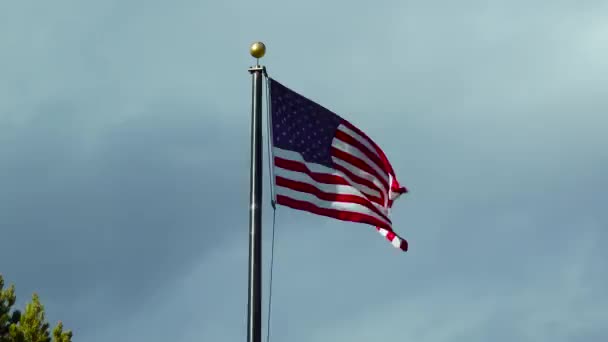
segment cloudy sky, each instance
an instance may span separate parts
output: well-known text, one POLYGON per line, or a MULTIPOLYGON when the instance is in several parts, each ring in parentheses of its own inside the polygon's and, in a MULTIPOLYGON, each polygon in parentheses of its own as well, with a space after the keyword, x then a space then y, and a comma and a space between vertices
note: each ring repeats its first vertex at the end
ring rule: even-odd
MULTIPOLYGON (((20 306, 36 291, 41 296, 52 324, 59 320, 74 331, 74 341, 246 341, 250 77, 248 47, 254 40, 263 40, 269 48, 264 63, 277 81, 337 112, 367 132, 387 152, 401 182, 412 192, 394 205, 395 229, 410 241, 410 251, 402 254, 381 238, 372 227, 330 220, 280 207, 277 213, 275 269, 271 341, 408 341, 427 342, 460 341, 606 341, 608 309, 608 218, 605 199, 608 188, 608 4, 604 1, 430 1, 380 0, 375 2, 134 0, 3 0, 0 5, 0 273, 17 287, 20 306)), ((264 211, 266 263, 270 244, 271 212, 268 204, 264 211)))

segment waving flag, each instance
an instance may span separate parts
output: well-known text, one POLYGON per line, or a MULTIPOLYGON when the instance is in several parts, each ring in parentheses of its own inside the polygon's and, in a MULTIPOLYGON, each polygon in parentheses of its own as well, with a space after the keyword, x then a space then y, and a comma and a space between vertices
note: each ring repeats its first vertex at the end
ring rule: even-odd
POLYGON ((389 215, 394 200, 408 191, 398 183, 392 167, 384 153, 368 136, 355 126, 329 110, 287 88, 269 77, 271 106, 272 148, 274 168, 276 203, 290 208, 345 221, 357 222, 372 225, 396 247, 407 252, 408 242, 394 233, 389 215))

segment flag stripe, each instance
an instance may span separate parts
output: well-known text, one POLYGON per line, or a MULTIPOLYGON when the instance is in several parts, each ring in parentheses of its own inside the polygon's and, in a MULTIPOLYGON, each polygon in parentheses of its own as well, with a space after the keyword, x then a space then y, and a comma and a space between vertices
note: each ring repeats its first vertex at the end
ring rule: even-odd
POLYGON ((372 225, 386 229, 389 225, 385 222, 375 217, 359 212, 351 211, 341 208, 322 207, 314 203, 297 199, 292 196, 288 196, 281 194, 277 194, 277 204, 283 205, 295 209, 309 212, 315 214, 325 216, 344 221, 357 222, 372 225))
POLYGON ((369 144, 364 144, 363 141, 359 140, 343 130, 347 130, 347 128, 341 126, 336 133, 336 138, 354 147, 363 153, 367 158, 372 166, 381 174, 388 174, 385 170, 384 165, 382 161, 378 155, 374 150, 370 148, 369 144))
POLYGON ((311 171, 307 163, 299 161, 290 160, 275 156, 274 158, 275 162, 275 166, 279 168, 279 170, 284 169, 282 170, 304 173, 310 177, 316 182, 326 184, 330 184, 349 185, 348 181, 334 172, 333 174, 315 172, 311 171))
POLYGON ((386 220, 386 219, 369 208, 363 205, 356 203, 323 200, 312 194, 295 190, 285 187, 276 185, 276 194, 292 198, 301 201, 309 202, 320 208, 336 210, 340 210, 362 214, 364 214, 384 223, 381 227, 391 229, 391 222, 386 220))
MULTIPOLYGON (((358 164, 362 169, 371 174, 377 177, 377 178, 387 191, 389 188, 389 175, 378 167, 375 162, 369 159, 368 156, 355 146, 347 143, 338 139, 334 139, 332 142, 332 155, 335 150, 339 150, 341 154, 345 154, 350 156, 355 159, 358 164)), ((339 156, 334 154, 334 156, 339 157, 339 156)))
POLYGON ((381 189, 382 191, 386 192, 389 190, 387 180, 383 180, 380 176, 376 174, 372 168, 366 163, 353 154, 338 149, 332 143, 331 152, 333 158, 337 158, 342 160, 353 166, 352 171, 357 173, 361 177, 370 181, 381 189))
POLYGON ((368 144, 365 145, 372 149, 371 150, 376 152, 382 162, 382 165, 386 168, 388 173, 392 174, 394 176, 395 174, 391 164, 386 156, 380 147, 365 133, 348 121, 344 120, 343 125, 354 133, 359 136, 362 142, 364 141, 368 144))
MULTIPOLYGON (((339 184, 335 183, 331 184, 318 182, 307 172, 294 171, 282 168, 275 168, 275 176, 294 181, 309 184, 321 191, 327 193, 333 193, 353 195, 360 197, 364 201, 373 203, 383 214, 387 209, 369 200, 368 196, 355 187, 347 184, 339 184)), ((305 164, 301 166, 305 168, 305 164)))
POLYGON ((395 234, 392 230, 388 230, 384 228, 378 227, 376 228, 378 232, 389 240, 394 247, 399 248, 404 251, 408 251, 408 245, 407 241, 401 238, 395 234))
POLYGON ((366 186, 379 192, 382 201, 380 204, 384 205, 384 202, 387 196, 387 191, 379 181, 372 175, 350 163, 347 161, 337 157, 332 156, 332 160, 334 163, 334 168, 335 168, 345 174, 356 183, 366 186))
POLYGON ((297 181, 277 176, 276 179, 276 186, 281 187, 300 192, 310 194, 321 200, 329 202, 339 202, 344 203, 357 204, 367 208, 389 223, 390 225, 391 221, 385 215, 368 200, 360 196, 348 193, 348 189, 344 192, 339 191, 333 192, 326 192, 322 191, 313 185, 303 182, 297 181))
POLYGON ((358 182, 353 181, 352 176, 338 170, 329 168, 315 163, 306 163, 301 155, 296 152, 286 150, 274 147, 273 150, 275 165, 278 169, 274 172, 280 172, 280 168, 304 173, 310 176, 313 180, 320 183, 331 184, 349 185, 353 186, 367 197, 371 201, 383 206, 384 200, 379 189, 369 187, 358 182))
MULTIPOLYGON (((343 122, 337 129, 342 132, 351 137, 365 147, 365 149, 376 156, 380 160, 382 160, 381 156, 378 152, 376 148, 375 143, 364 134, 357 128, 353 125, 348 122, 343 122)), ((383 165, 384 163, 382 162, 378 165, 383 165)))

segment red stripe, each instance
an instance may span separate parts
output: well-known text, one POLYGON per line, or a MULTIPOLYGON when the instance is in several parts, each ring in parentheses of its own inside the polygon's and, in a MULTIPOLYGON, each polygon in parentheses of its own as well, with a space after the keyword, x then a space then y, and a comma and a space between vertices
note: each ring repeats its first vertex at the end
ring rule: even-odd
POLYGON ((371 216, 365 214, 333 209, 321 208, 309 202, 298 200, 282 195, 277 195, 277 203, 289 207, 293 209, 305 211, 315 214, 332 218, 344 221, 355 222, 367 224, 382 228, 391 229, 387 224, 371 216))
POLYGON ((337 158, 341 159, 358 168, 374 176, 384 187, 388 191, 389 187, 388 182, 382 177, 369 165, 365 162, 358 158, 350 154, 336 148, 332 146, 330 150, 331 150, 331 154, 337 158))
POLYGON ((391 220, 368 200, 356 195, 348 194, 327 193, 310 184, 285 178, 284 177, 276 176, 276 185, 291 189, 297 191, 311 194, 322 200, 333 202, 355 203, 364 206, 380 216, 390 224, 391 220))
MULTIPOLYGON (((275 166, 289 170, 303 173, 309 175, 314 180, 319 183, 330 184, 345 185, 354 186, 341 176, 313 172, 302 162, 291 160, 278 157, 274 157, 275 166)), ((384 199, 383 192, 374 184, 357 176, 352 175, 350 172, 345 172, 343 167, 344 170, 340 170, 356 182, 364 184, 369 183, 369 188, 376 190, 380 193, 381 197, 379 197, 364 193, 365 196, 372 201, 380 205, 384 205, 384 199)), ((333 167, 337 170, 339 168, 333 167)))

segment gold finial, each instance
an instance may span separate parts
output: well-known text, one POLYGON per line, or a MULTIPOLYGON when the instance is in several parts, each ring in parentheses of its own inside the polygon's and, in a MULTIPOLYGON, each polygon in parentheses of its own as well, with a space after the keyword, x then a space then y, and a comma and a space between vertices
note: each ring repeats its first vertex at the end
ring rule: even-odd
POLYGON ((260 42, 256 42, 252 44, 250 48, 250 55, 257 59, 261 58, 265 55, 266 49, 264 43, 260 42))

